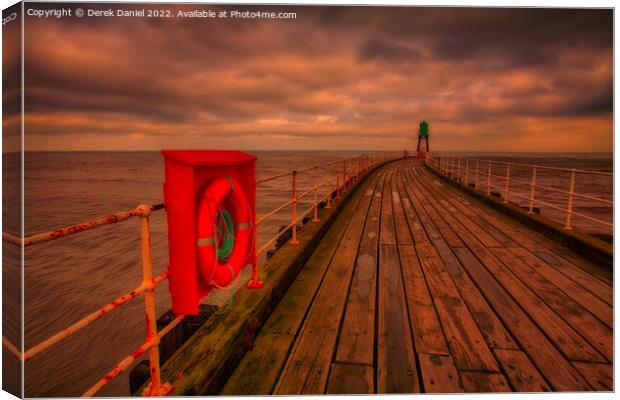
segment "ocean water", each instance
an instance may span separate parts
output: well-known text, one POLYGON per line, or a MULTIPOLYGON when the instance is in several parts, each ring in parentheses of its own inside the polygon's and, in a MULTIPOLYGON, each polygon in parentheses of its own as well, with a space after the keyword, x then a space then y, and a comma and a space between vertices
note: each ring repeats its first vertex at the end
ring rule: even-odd
MULTIPOLYGON (((122 294, 139 286, 141 281, 141 265, 139 245, 139 220, 134 219, 26 248, 25 257, 25 305, 26 349, 30 348, 122 294)), ((162 202, 163 160, 158 152, 119 152, 41 153, 26 153, 25 188, 25 227, 27 235, 89 220, 118 211, 130 209, 141 203, 156 204, 162 202)), ((26 396, 78 396, 96 382, 116 364, 143 342, 145 331, 143 299, 139 297, 100 319, 80 332, 47 350, 27 363, 25 380, 26 396)), ((360 152, 325 151, 283 152, 258 152, 257 179, 297 169, 356 155, 360 152)), ((613 166, 612 155, 596 155, 466 154, 483 158, 558 166, 612 171, 613 166)), ((263 215, 289 199, 291 183, 289 177, 265 183, 257 189, 257 214, 263 215)), ((167 240, 165 211, 152 213, 151 227, 154 268, 156 274, 165 271, 167 263, 167 240)), ((281 226, 290 223, 290 208, 267 221, 259 230, 259 247, 281 226)), ((128 374, 123 374, 100 392, 102 396, 129 394, 128 374)), ((158 316, 170 308, 166 282, 158 287, 156 295, 158 316)), ((610 182, 589 182, 589 193, 612 198, 613 186, 610 182)), ((316 179, 311 172, 299 176, 299 193, 303 193, 316 179)), ((311 195, 299 203, 299 211, 311 206, 311 195)), ((550 184, 564 185, 561 177, 548 177, 550 184)), ((329 178, 334 185, 335 170, 329 170, 323 178, 329 178)), ((611 216, 611 208, 594 211, 611 216)))

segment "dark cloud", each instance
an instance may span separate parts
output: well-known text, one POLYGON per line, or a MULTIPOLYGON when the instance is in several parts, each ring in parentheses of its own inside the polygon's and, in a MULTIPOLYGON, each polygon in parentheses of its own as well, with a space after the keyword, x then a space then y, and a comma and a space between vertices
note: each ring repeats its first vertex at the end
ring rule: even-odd
POLYGON ((414 62, 421 57, 421 53, 417 49, 380 38, 371 38, 366 40, 359 50, 359 57, 361 61, 374 61, 397 62, 414 62))
MULTIPOLYGON (((170 143, 204 143, 208 137, 210 146, 235 146, 238 140, 258 140, 257 147, 304 146, 303 140, 319 136, 323 146, 399 147, 405 145, 418 119, 429 119, 446 138, 476 132, 475 123, 488 133, 488 143, 505 143, 489 132, 527 130, 534 119, 540 127, 559 132, 568 119, 582 118, 576 125, 594 127, 600 148, 611 143, 612 82, 612 10, 344 7, 241 6, 251 10, 294 11, 299 15, 296 20, 144 20, 113 18, 70 20, 64 21, 27 18, 26 43, 26 130, 39 137, 72 134, 73 144, 99 137, 158 138, 155 144, 170 143), (355 131, 356 143, 344 140, 355 131), (392 141, 380 140, 387 131, 392 141)), ((174 9, 193 10, 196 5, 177 5, 174 9)), ((230 9, 235 6, 208 6, 216 10, 230 9)), ((443 144, 440 136, 434 143, 443 144)), ((549 146, 558 144, 550 139, 549 146)))

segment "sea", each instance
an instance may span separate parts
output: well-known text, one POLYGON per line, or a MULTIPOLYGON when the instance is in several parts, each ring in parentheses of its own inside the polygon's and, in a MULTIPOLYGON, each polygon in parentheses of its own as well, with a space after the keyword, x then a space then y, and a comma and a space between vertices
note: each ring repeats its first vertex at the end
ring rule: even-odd
MULTIPOLYGON (((25 250, 25 348, 30 348, 116 298, 140 285, 142 272, 140 255, 139 220, 133 219, 29 247, 25 250)), ((157 204, 163 201, 164 164, 160 152, 27 152, 25 156, 25 230, 28 235, 90 220, 116 212, 131 209, 142 203, 157 204)), ((144 300, 140 297, 122 306, 79 332, 40 354, 25 365, 26 397, 79 396, 145 340, 144 300)), ((613 172, 613 154, 503 153, 442 153, 446 155, 613 172)), ((257 156, 257 179, 359 155, 367 152, 345 151, 250 151, 257 156)), ((257 216, 264 215, 291 198, 291 176, 260 185, 257 190, 257 216)), ((151 228, 154 271, 158 275, 166 270, 168 257, 166 217, 165 210, 152 213, 151 228)), ((332 168, 315 175, 310 171, 299 176, 298 193, 302 193, 317 182, 325 182, 322 195, 335 184, 336 170, 332 168)), ((597 178, 578 183, 578 188, 593 196, 613 200, 613 179, 597 178)), ((258 231, 259 247, 275 234, 280 227, 290 223, 290 208, 265 222, 258 231)), ((124 373, 99 392, 100 396, 129 396, 128 374, 124 373)), ((602 219, 612 219, 613 209, 575 199, 576 209, 602 219)), ((157 314, 161 315, 171 307, 166 282, 156 289, 157 314)), ((593 234, 612 235, 610 229, 575 219, 576 228, 593 234)), ((19 279, 2 280, 5 300, 19 297, 19 279)), ((568 185, 568 179, 558 173, 543 174, 539 182, 560 187, 568 185)), ((565 205, 567 201, 554 191, 538 193, 551 204, 565 205)), ((212 302, 234 303, 234 290, 221 292, 212 302)), ((299 203, 300 212, 312 206, 313 192, 299 203)), ((514 170, 515 186, 520 177, 526 183, 530 173, 525 168, 522 173, 514 170)), ((542 207, 541 214, 561 220, 562 214, 542 207)), ((5 164, 16 155, 5 155, 5 164)), ((20 308, 5 306, 4 311, 20 308)))

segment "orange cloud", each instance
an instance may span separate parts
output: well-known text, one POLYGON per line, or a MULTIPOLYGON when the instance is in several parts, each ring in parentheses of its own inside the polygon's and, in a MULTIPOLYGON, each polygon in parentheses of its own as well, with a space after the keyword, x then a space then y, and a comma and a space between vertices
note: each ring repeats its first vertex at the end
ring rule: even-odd
MULTIPOLYGON (((484 9, 345 7, 282 7, 297 12, 298 20, 251 21, 243 20, 217 21, 188 20, 150 21, 117 18, 63 21, 26 18, 26 146, 28 150, 129 149, 157 150, 163 147, 273 149, 397 149, 413 146, 417 123, 423 118, 431 122, 432 148, 445 150, 612 151, 612 27, 610 10, 484 9), (535 24, 546 17, 550 24, 535 24)), ((178 10, 193 6, 177 5, 178 10)))

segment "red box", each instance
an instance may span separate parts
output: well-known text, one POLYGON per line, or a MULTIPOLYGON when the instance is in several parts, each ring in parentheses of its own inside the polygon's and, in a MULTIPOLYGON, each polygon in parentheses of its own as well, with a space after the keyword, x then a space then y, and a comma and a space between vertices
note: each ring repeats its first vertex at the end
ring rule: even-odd
MULTIPOLYGON (((238 182, 244 190, 252 212, 251 221, 255 227, 256 215, 256 156, 237 151, 187 150, 163 150, 165 165, 164 200, 167 213, 169 254, 169 288, 172 298, 172 310, 177 315, 185 314, 197 315, 200 300, 209 293, 210 288, 202 282, 198 274, 198 266, 196 241, 198 204, 199 196, 213 179, 223 176, 229 176, 238 182)), ((251 251, 251 259, 247 260, 247 265, 256 263, 255 251, 251 251)))

